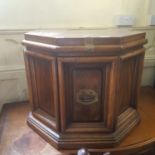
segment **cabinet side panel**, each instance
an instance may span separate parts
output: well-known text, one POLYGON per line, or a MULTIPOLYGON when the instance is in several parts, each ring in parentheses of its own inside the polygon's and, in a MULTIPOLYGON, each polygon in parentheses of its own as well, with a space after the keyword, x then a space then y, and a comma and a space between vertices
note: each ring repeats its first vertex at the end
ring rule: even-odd
POLYGON ((120 113, 126 110, 130 105, 132 97, 133 86, 135 70, 135 59, 128 59, 130 60, 123 61, 121 65, 120 80, 120 113))
POLYGON ((45 60, 39 59, 35 59, 35 71, 37 79, 36 80, 37 85, 37 89, 39 101, 39 106, 41 109, 49 114, 54 117, 55 115, 55 110, 54 112, 55 107, 54 103, 54 99, 53 95, 54 93, 52 88, 53 88, 52 84, 53 78, 51 75, 52 71, 52 67, 51 62, 45 60))
POLYGON ((123 60, 122 59, 120 71, 120 88, 119 86, 120 92, 120 106, 119 113, 121 113, 127 109, 127 108, 131 107, 135 108, 137 104, 138 95, 139 87, 140 89, 140 84, 142 69, 143 66, 142 61, 141 63, 144 54, 142 52, 142 54, 134 56, 134 57, 127 58, 123 60))
POLYGON ((24 55, 26 68, 27 80, 28 81, 29 95, 30 101, 32 108, 33 111, 38 108, 38 97, 36 85, 36 79, 34 69, 34 62, 33 58, 28 55, 25 53, 24 55))
POLYGON ((34 111, 39 109, 43 111, 43 113, 45 113, 50 116, 55 117, 55 98, 54 93, 56 94, 56 92, 54 92, 54 81, 53 78, 55 75, 51 74, 53 73, 53 60, 49 59, 43 58, 39 56, 28 54, 26 52, 26 61, 28 65, 29 78, 31 81, 31 82, 32 96, 33 100, 32 101, 34 111))

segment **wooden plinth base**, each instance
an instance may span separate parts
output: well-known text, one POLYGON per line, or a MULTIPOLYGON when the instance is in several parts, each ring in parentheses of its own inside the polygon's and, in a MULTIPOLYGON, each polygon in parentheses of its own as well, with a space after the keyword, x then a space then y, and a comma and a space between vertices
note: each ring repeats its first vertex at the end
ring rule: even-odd
POLYGON ((118 119, 118 123, 116 131, 107 134, 101 133, 77 133, 67 134, 63 133, 60 134, 51 129, 44 124, 39 121, 34 117, 32 113, 29 113, 28 120, 27 118, 28 125, 44 138, 45 140, 58 149, 78 149, 82 147, 93 148, 97 148, 110 147, 114 146, 123 139, 125 135, 127 135, 130 130, 140 121, 140 118, 135 109, 129 108, 129 109, 120 115, 118 119))

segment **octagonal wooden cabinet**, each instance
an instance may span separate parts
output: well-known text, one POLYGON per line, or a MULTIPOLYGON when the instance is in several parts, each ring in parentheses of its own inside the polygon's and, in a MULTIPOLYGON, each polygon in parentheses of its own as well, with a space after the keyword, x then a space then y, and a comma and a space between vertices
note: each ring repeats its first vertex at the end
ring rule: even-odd
POLYGON ((29 98, 32 105, 32 110, 29 115, 27 120, 29 125, 46 140, 58 149, 72 149, 84 147, 91 148, 100 148, 113 146, 122 140, 125 135, 139 122, 140 118, 137 112, 137 102, 143 66, 144 53, 145 49, 143 48, 144 42, 146 44, 145 33, 132 31, 120 30, 58 30, 56 31, 35 31, 26 33, 23 42, 25 47, 24 51, 26 70, 28 82, 29 94, 29 98))

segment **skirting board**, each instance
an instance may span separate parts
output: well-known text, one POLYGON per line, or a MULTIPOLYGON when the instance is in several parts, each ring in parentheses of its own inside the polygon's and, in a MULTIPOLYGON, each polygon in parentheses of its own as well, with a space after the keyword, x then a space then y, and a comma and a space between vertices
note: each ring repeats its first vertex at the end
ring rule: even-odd
POLYGON ((150 56, 146 56, 144 62, 144 69, 148 67, 155 67, 155 55, 148 55, 150 56))
POLYGON ((18 102, 22 101, 27 100, 27 86, 25 74, 25 70, 23 65, 19 66, 1 66, 0 69, 0 109, 2 108, 3 104, 7 103, 18 102))

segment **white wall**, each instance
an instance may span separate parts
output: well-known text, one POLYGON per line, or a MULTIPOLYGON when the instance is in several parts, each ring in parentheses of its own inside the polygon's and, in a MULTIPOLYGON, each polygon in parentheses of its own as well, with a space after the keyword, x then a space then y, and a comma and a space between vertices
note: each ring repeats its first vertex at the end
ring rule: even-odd
POLYGON ((155 28, 143 28, 143 29, 146 33, 147 35, 146 36, 148 40, 148 42, 145 47, 146 47, 145 59, 144 68, 142 80, 142 85, 145 86, 150 85, 148 86, 153 86, 155 82, 155 28))
POLYGON ((63 27, 109 27, 113 26, 113 20, 115 15, 123 14, 127 15, 127 14, 135 16, 136 20, 136 26, 140 26, 145 25, 145 21, 147 16, 149 6, 153 11, 152 5, 150 6, 150 0, 92 0, 48 0, 44 1, 38 0, 1 0, 0 5, 0 29, 4 29, 9 28, 7 29, 28 28, 40 28, 63 27))
POLYGON ((22 51, 21 41, 23 38, 23 33, 30 30, 35 29, 62 28, 85 28, 89 27, 104 28, 114 27, 114 19, 115 15, 133 15, 136 19, 136 24, 132 30, 139 30, 146 31, 149 42, 146 47, 147 50, 145 60, 145 66, 144 70, 143 75, 142 85, 153 85, 155 74, 155 27, 147 27, 147 19, 149 14, 155 14, 155 4, 154 0, 89 0, 48 0, 44 1, 38 0, 1 0, 0 3, 0 105, 8 102, 21 101, 27 99, 27 91, 23 58, 22 51))
POLYGON ((23 33, 12 32, 0 31, 0 108, 3 103, 15 102, 20 101, 27 100, 27 90, 25 74, 23 56, 22 50, 21 41, 23 38, 23 33))

